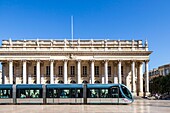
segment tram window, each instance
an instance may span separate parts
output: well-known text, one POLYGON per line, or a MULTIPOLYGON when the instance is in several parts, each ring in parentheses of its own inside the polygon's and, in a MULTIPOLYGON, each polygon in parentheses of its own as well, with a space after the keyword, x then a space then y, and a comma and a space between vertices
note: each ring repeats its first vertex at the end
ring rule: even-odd
POLYGON ((19 93, 18 97, 21 98, 30 98, 29 95, 29 90, 20 90, 18 91, 19 93))
POLYGON ((118 87, 114 87, 116 88, 112 88, 111 91, 111 97, 114 98, 118 98, 119 96, 119 91, 118 87))
POLYGON ((40 90, 32 90, 34 89, 30 90, 30 98, 40 98, 40 90))
POLYGON ((19 89, 18 88, 17 93, 18 91, 17 98, 42 98, 42 93, 39 92, 42 90, 38 89, 19 89))
POLYGON ((4 90, 0 90, 0 98, 12 98, 11 91, 8 89, 2 89, 4 90))
POLYGON ((61 89, 60 92, 60 98, 69 98, 70 96, 70 90, 68 89, 61 89))
POLYGON ((47 98, 53 98, 53 89, 47 89, 47 93, 46 91, 47 95, 47 98))
POLYGON ((80 89, 71 89, 71 98, 82 98, 82 92, 81 94, 82 90, 80 89))
POLYGON ((122 90, 125 95, 126 96, 131 99, 132 99, 132 96, 130 92, 126 87, 122 86, 121 85, 122 90))
POLYGON ((53 97, 55 98, 59 98, 58 94, 59 96, 59 90, 58 89, 54 89, 53 92, 53 97))
POLYGON ((77 94, 76 92, 77 96, 75 97, 80 98, 84 97, 83 96, 82 93, 83 95, 83 90, 81 89, 77 89, 77 94))
POLYGON ((92 98, 99 98, 99 89, 90 89, 89 94, 90 92, 89 97, 92 98))
POLYGON ((47 98, 59 98, 59 90, 57 89, 47 89, 46 96, 47 94, 47 98))
POLYGON ((100 98, 108 98, 109 96, 109 94, 108 89, 100 89, 100 98))

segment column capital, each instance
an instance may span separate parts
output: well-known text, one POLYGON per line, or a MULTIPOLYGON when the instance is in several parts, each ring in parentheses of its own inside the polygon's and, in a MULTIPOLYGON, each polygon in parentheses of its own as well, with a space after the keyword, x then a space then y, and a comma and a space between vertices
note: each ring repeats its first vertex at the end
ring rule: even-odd
POLYGON ((34 60, 37 62, 38 62, 42 61, 39 59, 34 60))
POLYGON ((64 62, 68 62, 68 59, 63 59, 64 62))
POLYGON ((109 60, 107 59, 105 59, 104 62, 109 62, 109 60))
POLYGON ((117 59, 118 63, 124 61, 119 59, 118 61, 117 59))
POLYGON ((78 59, 75 61, 80 62, 81 62, 81 59, 78 59))
POLYGON ((27 60, 25 59, 20 60, 23 62, 27 62, 27 60))
POLYGON ((142 65, 143 63, 143 61, 139 61, 138 64, 138 65, 142 65))
POLYGON ((151 60, 146 60, 143 62, 147 63, 151 60))
POLYGON ((49 59, 50 62, 54 62, 54 59, 49 59))
POLYGON ((89 60, 92 62, 95 62, 95 60, 93 59, 89 60))
POLYGON ((6 61, 10 62, 14 62, 13 61, 12 59, 10 59, 6 61))
POLYGON ((131 59, 133 60, 129 60, 132 62, 136 62, 138 60, 131 59))

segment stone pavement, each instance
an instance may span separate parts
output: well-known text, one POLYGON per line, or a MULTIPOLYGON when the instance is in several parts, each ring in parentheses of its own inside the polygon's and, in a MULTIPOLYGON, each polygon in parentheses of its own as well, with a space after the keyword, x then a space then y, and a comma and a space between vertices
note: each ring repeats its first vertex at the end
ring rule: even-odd
POLYGON ((0 105, 0 113, 170 113, 170 100, 136 100, 135 102, 129 105, 0 105))

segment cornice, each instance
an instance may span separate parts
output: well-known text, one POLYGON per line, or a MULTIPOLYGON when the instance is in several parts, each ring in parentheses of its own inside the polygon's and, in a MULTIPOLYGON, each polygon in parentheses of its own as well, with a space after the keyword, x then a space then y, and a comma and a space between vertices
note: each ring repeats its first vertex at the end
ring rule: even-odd
POLYGON ((144 56, 148 55, 147 56, 151 54, 153 52, 151 51, 108 51, 100 52, 92 51, 94 52, 90 51, 86 52, 78 51, 73 52, 69 51, 43 51, 39 52, 41 51, 28 51, 30 52, 26 51, 3 51, 5 52, 0 52, 0 56, 12 56, 10 55, 17 56, 22 56, 20 55, 27 56, 31 56, 29 55, 33 56, 42 55, 60 56, 70 55, 71 54, 75 56, 100 56, 107 55, 122 56, 144 56))

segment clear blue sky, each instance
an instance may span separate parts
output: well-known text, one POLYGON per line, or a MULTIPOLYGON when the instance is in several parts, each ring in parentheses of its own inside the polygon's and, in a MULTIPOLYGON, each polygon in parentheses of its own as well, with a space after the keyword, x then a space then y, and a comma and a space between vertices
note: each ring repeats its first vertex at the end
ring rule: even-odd
POLYGON ((74 14, 74 39, 89 39, 125 39, 129 40, 134 39, 139 39, 145 41, 147 38, 149 45, 149 50, 153 51, 150 57, 150 63, 149 65, 150 69, 157 67, 164 64, 170 63, 170 51, 169 47, 170 43, 170 0, 0 0, 0 42, 4 39, 38 39, 36 38, 45 39, 71 39, 70 26, 70 16, 74 14))

